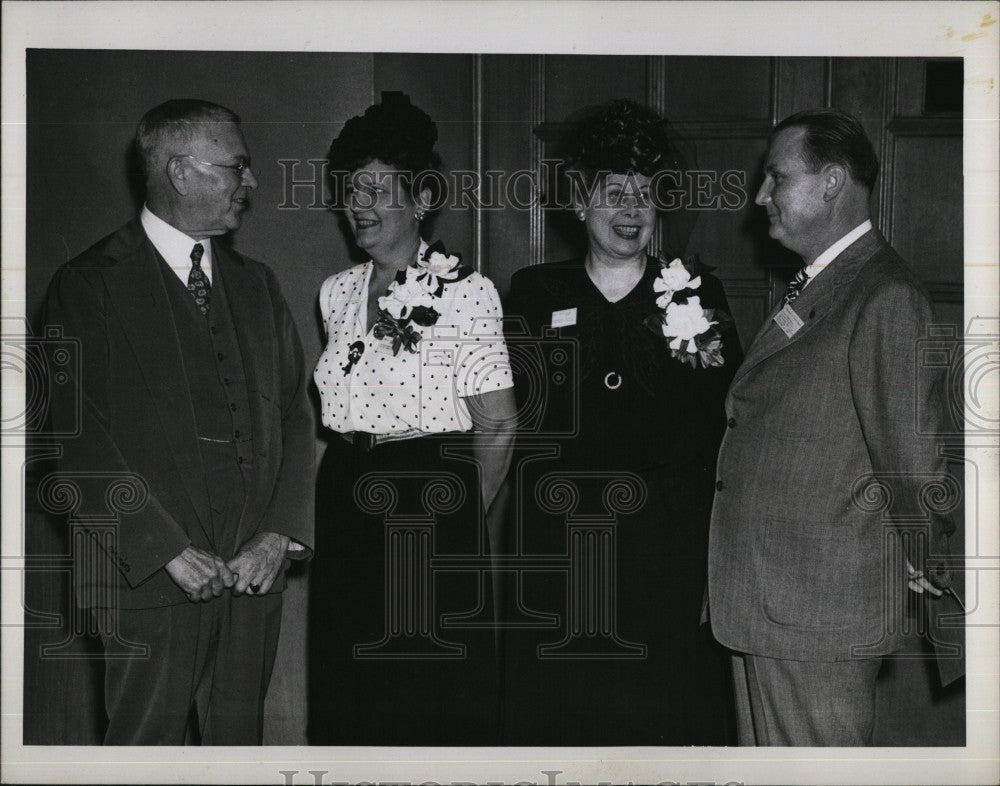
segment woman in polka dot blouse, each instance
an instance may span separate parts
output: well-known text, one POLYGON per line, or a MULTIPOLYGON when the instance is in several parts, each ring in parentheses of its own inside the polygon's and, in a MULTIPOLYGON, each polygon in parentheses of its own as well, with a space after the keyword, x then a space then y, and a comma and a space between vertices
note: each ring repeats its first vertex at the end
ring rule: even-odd
POLYGON ((314 745, 489 745, 497 742, 498 704, 489 530, 485 520, 509 465, 516 413, 499 299, 494 285, 437 244, 430 246, 420 236, 421 225, 434 198, 434 180, 419 175, 438 168, 435 122, 401 93, 387 93, 363 114, 348 121, 329 149, 330 172, 357 244, 371 259, 326 279, 318 297, 328 342, 314 372, 325 427, 333 431, 320 469, 317 496, 317 541, 310 582, 309 737, 314 745))

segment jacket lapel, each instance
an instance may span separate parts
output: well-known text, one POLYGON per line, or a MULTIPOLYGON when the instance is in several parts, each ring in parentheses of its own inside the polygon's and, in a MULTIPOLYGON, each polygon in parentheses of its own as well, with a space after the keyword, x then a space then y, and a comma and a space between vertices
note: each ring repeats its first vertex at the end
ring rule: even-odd
POLYGON ((871 230, 846 249, 812 282, 807 286, 791 307, 804 323, 790 338, 773 320, 781 309, 780 303, 771 312, 758 332, 733 380, 734 386, 755 367, 776 353, 800 340, 811 332, 839 302, 841 288, 854 279, 861 267, 886 243, 877 231, 871 230))
MULTIPOLYGON (((154 248, 136 219, 128 225, 119 236, 120 242, 108 247, 107 253, 119 262, 105 273, 107 290, 141 370, 151 397, 156 403, 156 412, 150 416, 158 419, 163 433, 199 522, 211 542, 211 522, 197 435, 193 405, 187 384, 178 335, 154 248)), ((151 450, 160 449, 155 445, 150 445, 151 450)))

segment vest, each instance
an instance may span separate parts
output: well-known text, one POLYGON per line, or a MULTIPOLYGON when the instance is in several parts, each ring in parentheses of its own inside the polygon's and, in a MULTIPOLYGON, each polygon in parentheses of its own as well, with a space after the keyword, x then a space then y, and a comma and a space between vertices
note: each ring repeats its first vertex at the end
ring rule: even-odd
POLYGON ((181 354, 193 406, 206 484, 212 510, 214 543, 220 558, 229 559, 236 548, 235 539, 245 500, 245 482, 253 463, 253 440, 248 391, 242 358, 222 276, 217 266, 213 272, 210 310, 207 316, 202 314, 184 285, 161 258, 161 268, 180 343, 181 354))

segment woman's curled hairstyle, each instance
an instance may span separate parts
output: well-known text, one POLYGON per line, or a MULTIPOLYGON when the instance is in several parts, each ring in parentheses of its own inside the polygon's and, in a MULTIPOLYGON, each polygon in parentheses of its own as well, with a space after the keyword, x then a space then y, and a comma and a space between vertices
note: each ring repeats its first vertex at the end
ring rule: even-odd
POLYGON ((650 177, 658 171, 681 169, 680 158, 672 141, 672 135, 668 122, 651 109, 629 100, 617 100, 585 111, 572 121, 564 152, 569 169, 582 173, 590 184, 599 173, 639 173, 650 177))
MULTIPOLYGON (((333 140, 328 153, 329 174, 335 183, 349 174, 377 160, 398 170, 402 175, 404 184, 411 184, 414 177, 428 171, 437 172, 441 164, 441 158, 433 149, 438 137, 436 124, 427 113, 412 104, 408 96, 400 91, 383 91, 381 103, 372 105, 361 115, 349 119, 338 136, 333 140)), ((434 190, 439 177, 428 177, 423 184, 434 190)))

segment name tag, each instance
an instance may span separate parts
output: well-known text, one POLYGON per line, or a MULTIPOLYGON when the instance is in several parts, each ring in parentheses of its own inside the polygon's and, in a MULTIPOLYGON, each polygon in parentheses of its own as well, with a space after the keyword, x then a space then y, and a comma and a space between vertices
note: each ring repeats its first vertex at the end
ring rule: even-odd
POLYGON ((393 339, 391 337, 387 336, 375 343, 374 342, 373 351, 378 353, 390 355, 393 355, 392 344, 393 339))
POLYGON ((552 312, 551 327, 556 328, 576 325, 577 321, 577 308, 573 308, 552 312))
POLYGON ((787 337, 792 337, 805 323, 792 308, 790 304, 783 307, 774 318, 775 323, 783 330, 787 337))

